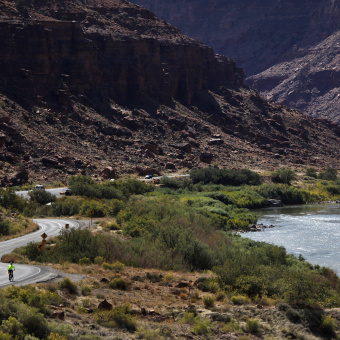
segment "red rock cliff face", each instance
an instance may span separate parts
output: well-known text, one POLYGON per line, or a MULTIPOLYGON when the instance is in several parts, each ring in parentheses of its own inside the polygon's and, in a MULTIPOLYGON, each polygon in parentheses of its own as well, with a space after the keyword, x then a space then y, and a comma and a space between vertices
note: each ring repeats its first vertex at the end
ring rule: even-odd
POLYGON ((12 20, 3 16, 0 25, 0 37, 2 44, 0 52, 0 86, 2 91, 17 96, 24 94, 36 98, 44 97, 57 99, 62 102, 68 95, 81 95, 107 97, 121 104, 147 96, 162 102, 169 102, 173 97, 188 105, 196 93, 203 89, 214 89, 225 83, 236 86, 242 84, 243 75, 232 60, 215 55, 212 49, 202 45, 184 36, 177 30, 153 17, 151 13, 131 4, 126 5, 124 1, 107 1, 106 7, 90 7, 86 11, 80 6, 64 12, 63 16, 76 21, 63 21, 57 20, 61 13, 51 10, 53 16, 48 19, 45 12, 41 7, 31 14, 36 20, 12 20), (127 20, 119 22, 122 12, 148 22, 150 16, 163 30, 158 30, 158 36, 145 32, 145 25, 135 26, 127 20), (101 12, 111 13, 111 20, 106 19, 101 12), (44 21, 40 16, 44 14, 44 21))

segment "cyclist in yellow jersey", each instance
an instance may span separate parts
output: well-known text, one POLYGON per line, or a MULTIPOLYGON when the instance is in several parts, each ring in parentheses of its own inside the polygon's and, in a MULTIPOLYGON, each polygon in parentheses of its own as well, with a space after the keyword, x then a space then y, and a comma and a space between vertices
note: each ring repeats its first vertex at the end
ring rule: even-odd
POLYGON ((15 269, 14 264, 13 266, 13 262, 12 262, 8 265, 8 269, 9 279, 11 282, 13 279, 13 272, 15 269))

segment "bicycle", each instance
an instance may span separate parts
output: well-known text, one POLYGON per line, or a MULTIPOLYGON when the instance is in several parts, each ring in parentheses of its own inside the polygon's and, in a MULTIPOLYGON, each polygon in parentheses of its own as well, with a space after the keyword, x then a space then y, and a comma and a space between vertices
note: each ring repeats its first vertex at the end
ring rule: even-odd
POLYGON ((13 271, 9 271, 9 281, 12 282, 14 281, 14 276, 13 271))

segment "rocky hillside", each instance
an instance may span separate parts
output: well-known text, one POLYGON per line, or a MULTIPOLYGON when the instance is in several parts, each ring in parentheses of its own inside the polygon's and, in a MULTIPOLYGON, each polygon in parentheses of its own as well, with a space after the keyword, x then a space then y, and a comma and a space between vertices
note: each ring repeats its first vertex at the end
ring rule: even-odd
POLYGON ((248 79, 246 83, 264 93, 267 98, 301 110, 308 113, 314 117, 320 117, 327 118, 340 124, 340 30, 317 45, 302 51, 300 56, 288 61, 277 64, 266 70, 248 79))
POLYGON ((97 176, 112 177, 126 173, 160 173, 166 171, 176 171, 209 164, 269 169, 281 165, 313 164, 318 167, 339 166, 339 129, 326 121, 318 122, 300 113, 266 101, 255 92, 243 86, 243 73, 232 60, 214 54, 212 49, 184 36, 179 30, 157 18, 151 12, 123 0, 35 1, 2 1, 0 5, 0 37, 2 48, 0 52, 0 170, 2 186, 40 180, 49 181, 59 180, 71 174, 83 173, 97 176))
POLYGON ((321 1, 313 0, 292 1, 288 0, 263 1, 257 0, 237 1, 233 0, 213 1, 208 2, 193 0, 185 0, 180 2, 176 0, 133 0, 133 2, 144 6, 182 30, 187 35, 201 41, 214 48, 216 52, 234 58, 239 65, 244 68, 247 77, 252 76, 249 81, 249 85, 267 94, 270 98, 285 104, 293 108, 303 110, 313 116, 325 117, 339 123, 339 97, 340 65, 339 58, 340 0, 321 1))

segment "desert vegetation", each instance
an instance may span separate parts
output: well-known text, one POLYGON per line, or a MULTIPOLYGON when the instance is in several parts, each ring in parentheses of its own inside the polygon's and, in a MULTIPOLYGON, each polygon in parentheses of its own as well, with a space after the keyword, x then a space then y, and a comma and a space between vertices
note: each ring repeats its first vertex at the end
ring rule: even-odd
MULTIPOLYGON (((259 335, 278 334, 274 327, 264 326, 265 321, 252 312, 242 320, 236 313, 237 309, 260 305, 264 308, 275 308, 288 323, 303 325, 305 332, 331 338, 337 337, 337 324, 332 315, 325 313, 326 308, 340 307, 340 281, 336 274, 328 268, 311 265, 302 258, 288 254, 283 247, 247 240, 234 233, 238 230, 246 230, 257 221, 256 214, 249 209, 265 207, 269 198, 281 199, 285 204, 295 204, 339 198, 337 190, 340 186, 338 179, 326 180, 308 170, 298 185, 290 183, 265 183, 261 177, 250 171, 232 172, 209 168, 197 170, 195 179, 181 178, 163 178, 158 186, 134 180, 98 183, 84 176, 70 177, 70 186, 73 196, 60 198, 47 206, 33 200, 26 201, 7 190, 1 191, 0 199, 4 209, 16 210, 19 216, 66 216, 87 217, 92 209, 101 231, 93 232, 89 229, 63 229, 59 236, 49 240, 42 254, 38 253, 37 244, 33 242, 11 254, 16 262, 27 260, 37 263, 52 263, 57 268, 83 273, 94 280, 76 284, 67 277, 51 290, 44 288, 34 291, 32 287, 14 289, 6 298, 18 299, 34 310, 35 315, 51 315, 50 304, 84 300, 76 309, 78 313, 83 314, 106 296, 119 293, 127 297, 112 309, 95 311, 91 320, 100 329, 114 329, 125 334, 137 334, 142 338, 172 338, 174 330, 154 328, 141 322, 140 311, 136 312, 136 304, 127 300, 135 289, 144 291, 145 296, 153 295, 163 286, 169 296, 176 296, 177 313, 171 307, 163 309, 162 313, 198 336, 209 337, 230 332, 259 335), (198 308, 210 311, 209 317, 202 317, 195 309, 185 311, 183 305, 188 300, 198 308), (183 277, 192 279, 186 288, 176 289, 174 284, 179 275, 173 273, 182 273, 183 277), (108 276, 104 295, 95 291, 104 285, 99 283, 100 276, 108 276), (227 184, 226 178, 234 178, 233 185, 227 184), (138 271, 138 276, 130 274, 138 271)), ((38 334, 28 330, 17 311, 3 317, 2 331, 5 338, 14 334, 20 339, 29 336, 44 339, 74 339, 74 331, 43 321, 38 334)), ((9 230, 4 219, 2 228, 9 230)), ((290 332, 281 330, 279 335, 285 334, 290 332)))

